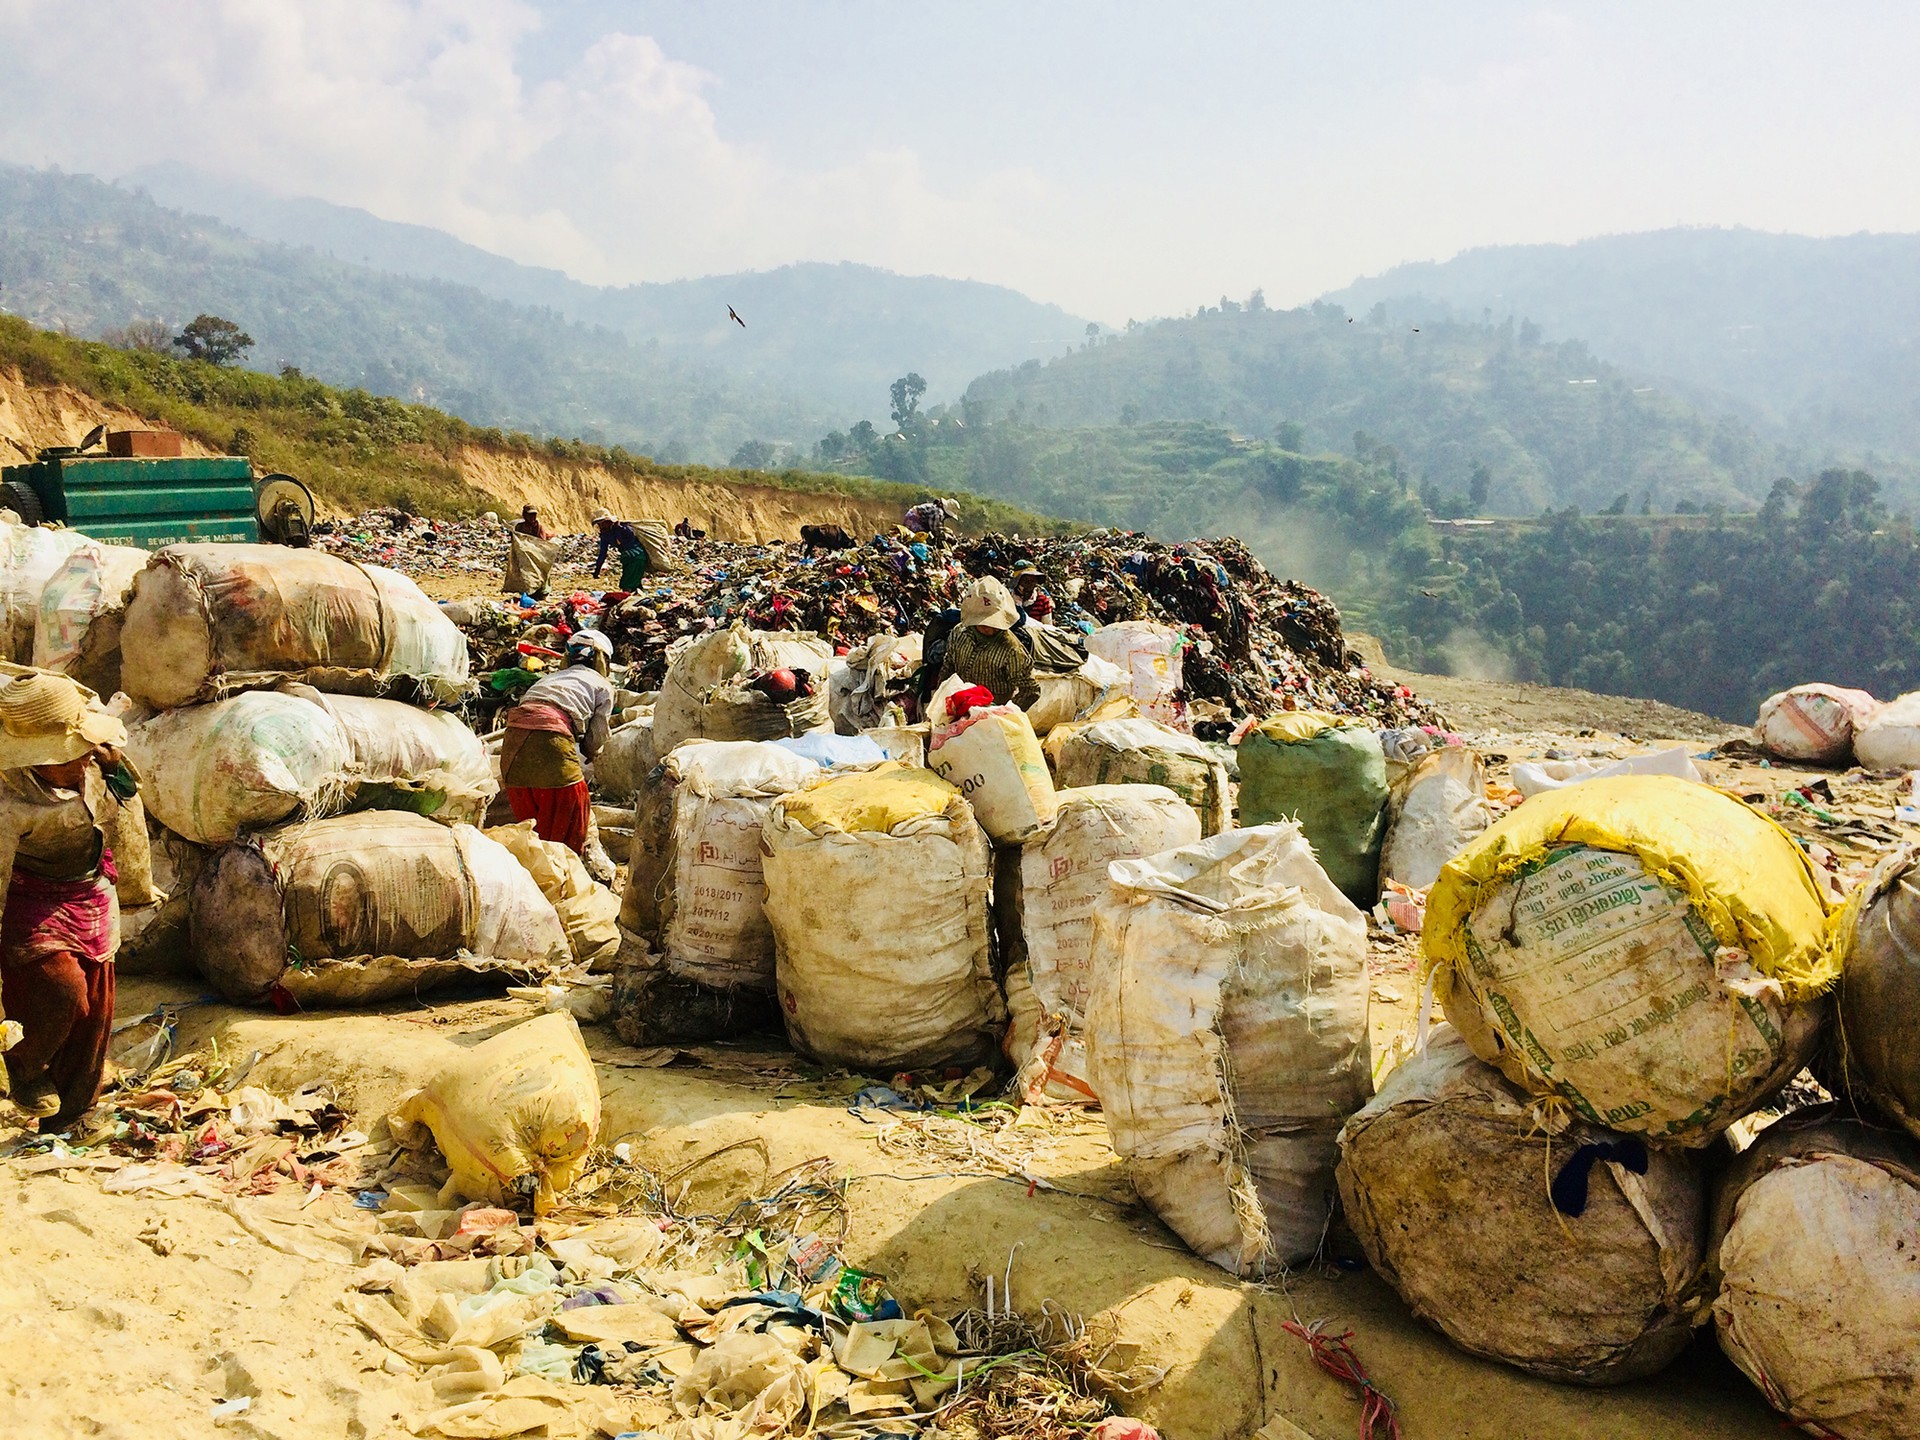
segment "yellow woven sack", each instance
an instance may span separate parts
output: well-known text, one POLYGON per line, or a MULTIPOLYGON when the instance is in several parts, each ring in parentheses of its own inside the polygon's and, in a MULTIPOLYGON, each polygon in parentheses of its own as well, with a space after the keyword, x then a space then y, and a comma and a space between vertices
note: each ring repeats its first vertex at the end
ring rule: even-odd
POLYGON ((1363 725, 1364 721, 1354 717, 1314 711, 1275 712, 1260 722, 1257 728, 1269 738, 1282 743, 1299 743, 1311 740, 1328 729, 1363 725))
POLYGON ((817 834, 832 830, 847 833, 890 833, 896 826, 926 816, 944 814, 959 790, 927 769, 886 762, 869 770, 826 780, 783 798, 780 804, 789 820, 817 834))
POLYGON ((429 1130, 451 1169, 455 1189, 468 1199, 510 1205, 516 1197, 531 1196, 536 1215, 545 1214, 578 1177, 600 1127, 600 1102, 598 1080, 574 1018, 566 1013, 550 1013, 513 1027, 453 1057, 427 1086, 407 1097, 389 1123, 396 1139, 409 1147, 425 1142, 419 1127, 429 1130))
POLYGON ((1593 1122, 1689 1145, 1701 1144, 1771 1094, 1804 1064, 1817 1038, 1826 990, 1840 973, 1827 922, 1830 906, 1811 864, 1786 832, 1730 794, 1670 776, 1628 776, 1588 781, 1534 797, 1488 829, 1444 867, 1430 893, 1423 932, 1424 968, 1438 1002, 1478 1055, 1539 1095, 1556 1095, 1593 1122))

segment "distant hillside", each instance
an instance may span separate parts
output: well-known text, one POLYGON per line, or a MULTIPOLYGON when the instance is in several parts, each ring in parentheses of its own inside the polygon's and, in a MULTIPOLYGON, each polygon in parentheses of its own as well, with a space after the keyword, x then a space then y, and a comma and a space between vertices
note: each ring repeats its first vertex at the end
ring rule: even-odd
POLYGON ((1123 426, 1152 421, 1205 421, 1254 438, 1280 438, 1286 449, 1385 457, 1393 471, 1436 509, 1521 514, 1572 504, 1594 511, 1618 503, 1667 511, 1679 505, 1754 508, 1775 476, 1773 450, 1738 419, 1712 417, 1599 361, 1577 340, 1550 345, 1512 324, 1376 322, 1352 318, 1332 304, 1279 313, 1256 299, 1247 307, 1231 303, 1102 339, 1068 356, 980 376, 964 397, 968 424, 1005 420, 1038 427, 1123 426))
MULTIPOLYGON (((895 523, 905 507, 931 494, 925 487, 795 471, 778 474, 658 464, 620 448, 555 438, 543 442, 474 426, 434 409, 298 376, 273 376, 81 341, 35 329, 15 317, 0 316, 0 462, 14 463, 46 445, 74 443, 95 423, 152 425, 182 433, 193 451, 248 454, 259 471, 285 470, 307 482, 324 509, 337 514, 396 504, 437 516, 471 515, 536 502, 552 522, 579 531, 602 503, 630 517, 676 520, 685 515, 720 539, 794 538, 801 522, 841 524, 860 532, 895 523)), ((1042 534, 1062 527, 1056 522, 999 502, 967 497, 960 520, 967 530, 1016 529, 1042 534)))
POLYGON ((1402 265, 1325 297, 1359 316, 1381 303, 1399 328, 1444 316, 1471 321, 1533 321, 1550 340, 1580 339, 1611 362, 1730 398, 1770 437, 1787 443, 1798 465, 1847 458, 1914 471, 1920 456, 1920 235, 1874 234, 1821 238, 1718 229, 1681 229, 1591 239, 1569 245, 1504 246, 1470 250, 1446 262, 1402 265))
POLYGON ((1057 354, 1083 337, 1087 321, 1001 286, 932 276, 905 276, 858 264, 795 264, 768 271, 616 287, 586 285, 555 270, 521 265, 426 227, 388 222, 361 210, 312 199, 288 199, 251 183, 221 179, 179 166, 161 166, 127 177, 165 205, 213 216, 246 233, 393 274, 454 282, 513 303, 551 309, 570 319, 617 330, 636 343, 655 343, 664 353, 805 397, 810 405, 839 414, 842 421, 885 418, 887 386, 908 371, 922 374, 935 401, 957 397, 974 375, 1029 358, 1057 354), (747 323, 744 330, 727 317, 731 305, 747 323))
POLYGON ((1838 469, 1773 486, 1752 513, 1582 515, 1569 508, 1539 517, 1456 526, 1432 523, 1395 457, 1374 447, 1366 459, 1299 454, 1201 422, 1164 422, 1073 429, 978 418, 968 425, 945 415, 912 418, 902 436, 872 439, 845 462, 943 490, 987 494, 1169 539, 1239 534, 1274 571, 1319 587, 1338 602, 1350 627, 1379 636, 1392 663, 1424 672, 1535 681, 1655 699, 1746 724, 1765 694, 1805 680, 1828 680, 1892 696, 1920 685, 1920 539, 1911 520, 1890 514, 1871 475, 1838 469))
POLYGON ((206 311, 237 321, 257 342, 246 362, 270 371, 289 364, 320 379, 446 409, 477 425, 589 437, 671 460, 725 460, 748 435, 808 435, 840 416, 795 395, 670 356, 607 328, 569 322, 554 312, 509 304, 467 286, 390 275, 252 238, 212 220, 191 217, 90 178, 0 167, 0 305, 37 325, 95 337, 139 317, 158 317, 175 327, 206 311))

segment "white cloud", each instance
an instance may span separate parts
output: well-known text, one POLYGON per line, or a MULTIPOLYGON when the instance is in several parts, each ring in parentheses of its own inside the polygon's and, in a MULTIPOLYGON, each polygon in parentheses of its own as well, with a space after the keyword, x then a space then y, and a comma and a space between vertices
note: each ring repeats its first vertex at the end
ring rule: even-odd
POLYGON ((541 18, 516 0, 281 0, 79 8, 49 0, 0 2, 0 52, 19 57, 15 75, 0 90, 0 153, 13 160, 114 174, 166 160, 367 209, 385 218, 439 227, 490 250, 606 283, 771 266, 802 258, 859 259, 911 269, 976 271, 980 257, 1023 246, 1023 227, 1012 218, 1045 202, 1044 185, 1031 173, 998 172, 959 194, 942 193, 911 151, 883 145, 828 168, 798 172, 723 138, 707 95, 713 77, 667 56, 652 38, 617 33, 600 36, 565 73, 531 86, 522 81, 516 55, 541 18))

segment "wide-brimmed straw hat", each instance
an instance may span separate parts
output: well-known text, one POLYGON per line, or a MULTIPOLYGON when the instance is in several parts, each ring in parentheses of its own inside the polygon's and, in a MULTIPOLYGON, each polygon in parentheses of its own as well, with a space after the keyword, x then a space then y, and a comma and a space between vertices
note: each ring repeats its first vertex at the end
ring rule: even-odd
POLYGON ((13 679, 0 687, 0 770, 66 763, 86 755, 98 745, 124 745, 127 731, 121 721, 89 703, 91 692, 67 677, 37 671, 13 679))
POLYGON ((989 576, 977 580, 967 587, 961 598, 961 624, 966 626, 987 627, 1003 630, 1010 629, 1019 622, 1019 608, 1006 586, 996 578, 989 576))

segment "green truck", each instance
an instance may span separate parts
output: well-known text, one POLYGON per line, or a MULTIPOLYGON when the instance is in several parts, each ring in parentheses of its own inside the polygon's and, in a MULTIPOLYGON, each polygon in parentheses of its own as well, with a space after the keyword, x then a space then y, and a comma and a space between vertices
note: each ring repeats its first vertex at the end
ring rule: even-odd
POLYGON ((121 431, 109 434, 99 426, 78 445, 43 448, 34 461, 0 468, 0 506, 15 512, 28 525, 57 523, 104 542, 154 549, 183 541, 265 541, 306 545, 314 513, 311 495, 299 481, 282 474, 257 475, 245 456, 183 456, 178 437, 165 432, 121 431))

